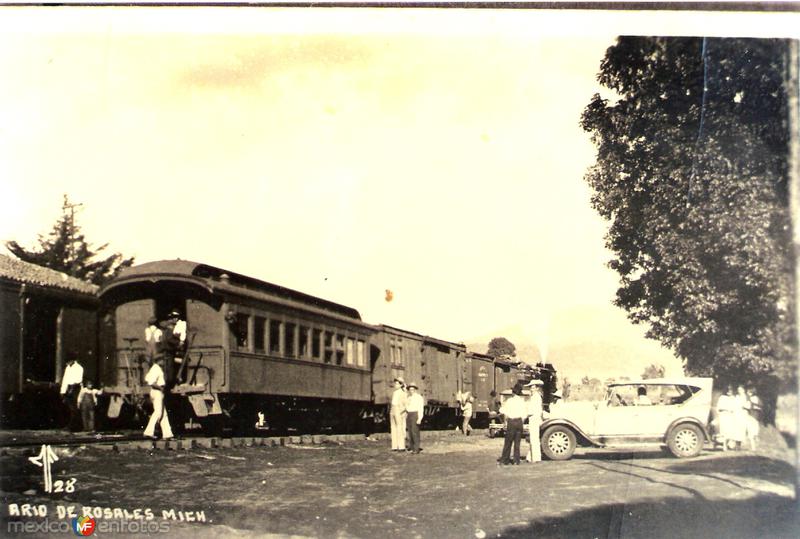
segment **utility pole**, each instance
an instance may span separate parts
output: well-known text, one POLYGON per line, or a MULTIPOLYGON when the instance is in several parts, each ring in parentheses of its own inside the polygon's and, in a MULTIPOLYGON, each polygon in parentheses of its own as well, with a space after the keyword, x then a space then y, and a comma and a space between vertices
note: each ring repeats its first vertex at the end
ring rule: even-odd
POLYGON ((70 266, 74 263, 74 243, 75 227, 74 223, 75 209, 83 206, 82 203, 73 204, 69 203, 68 197, 65 193, 62 209, 65 215, 69 210, 68 232, 69 236, 68 253, 68 259, 70 266))

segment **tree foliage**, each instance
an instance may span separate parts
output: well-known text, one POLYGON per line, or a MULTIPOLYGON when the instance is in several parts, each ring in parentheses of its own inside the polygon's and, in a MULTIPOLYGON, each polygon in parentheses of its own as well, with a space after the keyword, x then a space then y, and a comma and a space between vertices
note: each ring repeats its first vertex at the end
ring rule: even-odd
POLYGON ((487 355, 495 358, 503 355, 507 355, 512 357, 516 356, 516 346, 504 337, 495 337, 489 342, 488 347, 487 355))
POLYGON ((38 235, 38 249, 27 249, 15 241, 7 241, 5 245, 15 256, 24 261, 53 269, 98 285, 101 285, 118 274, 123 268, 131 266, 134 258, 124 258, 119 252, 106 257, 100 257, 100 252, 107 249, 108 243, 94 249, 86 240, 75 220, 74 213, 74 205, 70 204, 68 197, 64 195, 62 213, 47 236, 38 235))
POLYGON ((645 369, 641 375, 641 379, 649 379, 660 378, 664 377, 665 371, 665 366, 658 364, 652 364, 645 368, 645 369))
POLYGON ((788 188, 788 147, 786 74, 788 59, 788 40, 622 37, 607 51, 597 80, 617 95, 613 100, 595 95, 583 113, 582 127, 591 134, 597 149, 597 161, 585 177, 593 190, 592 206, 611 223, 605 241, 616 257, 609 264, 621 277, 614 304, 626 309, 632 322, 649 324, 648 335, 678 353, 690 374, 715 376, 718 380, 755 383, 760 385, 794 378, 793 276, 788 188))

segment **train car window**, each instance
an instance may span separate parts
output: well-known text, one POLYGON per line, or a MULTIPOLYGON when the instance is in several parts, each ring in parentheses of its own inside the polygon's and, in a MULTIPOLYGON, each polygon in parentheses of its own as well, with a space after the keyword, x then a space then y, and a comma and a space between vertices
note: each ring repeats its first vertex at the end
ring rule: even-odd
POLYGON ((254 323, 254 333, 253 337, 254 347, 255 351, 260 352, 265 351, 265 341, 266 321, 265 317, 255 316, 254 323))
POLYGON ((275 354, 280 354, 281 321, 274 320, 270 320, 269 328, 269 343, 270 353, 275 354))
POLYGON ((322 331, 318 329, 312 329, 312 357, 315 359, 321 359, 321 339, 322 331))
POLYGON ((333 360, 333 334, 329 332, 324 332, 324 363, 331 363, 333 360))
POLYGON ((348 365, 353 365, 355 362, 355 340, 351 338, 348 338, 346 344, 346 361, 348 365))
POLYGON ((242 313, 236 313, 236 329, 235 333, 237 348, 248 348, 248 336, 249 315, 242 313))
POLYGON ((340 335, 336 335, 336 365, 343 365, 344 355, 344 336, 340 335))
POLYGON ((285 333, 285 355, 288 357, 296 357, 296 348, 295 344, 296 328, 296 324, 292 323, 287 323, 285 333))
POLYGON ((357 344, 357 362, 358 366, 363 367, 365 364, 365 342, 358 339, 357 344))
POLYGON ((304 326, 300 326, 299 335, 299 357, 306 358, 310 357, 309 351, 310 347, 310 329, 304 326))

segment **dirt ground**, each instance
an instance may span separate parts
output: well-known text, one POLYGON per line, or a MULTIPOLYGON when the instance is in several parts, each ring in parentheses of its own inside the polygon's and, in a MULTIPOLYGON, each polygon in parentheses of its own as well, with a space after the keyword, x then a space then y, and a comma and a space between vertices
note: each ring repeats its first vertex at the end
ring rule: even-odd
POLYGON ((54 480, 76 479, 74 493, 42 493, 42 471, 22 455, 0 456, 0 496, 3 504, 0 536, 15 522, 40 522, 45 518, 54 519, 68 507, 104 510, 151 511, 156 522, 167 522, 171 535, 199 537, 258 536, 264 535, 330 537, 468 537, 627 537, 798 537, 800 529, 795 511, 793 458, 788 451, 734 452, 706 451, 696 459, 678 460, 660 451, 615 451, 579 450, 573 460, 498 467, 496 461, 502 446, 502 439, 450 436, 426 440, 424 432, 422 454, 391 453, 388 441, 364 441, 316 445, 163 451, 133 450, 117 453, 90 446, 59 450, 59 460, 52 465, 54 480), (24 504, 46 506, 47 516, 11 516, 24 504), (179 522, 182 517, 205 522, 179 522))

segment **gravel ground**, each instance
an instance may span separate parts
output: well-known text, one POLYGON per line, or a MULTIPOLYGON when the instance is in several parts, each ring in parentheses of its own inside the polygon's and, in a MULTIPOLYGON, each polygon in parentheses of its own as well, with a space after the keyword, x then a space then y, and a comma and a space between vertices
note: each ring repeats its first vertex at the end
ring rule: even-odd
POLYGON ((131 450, 118 453, 91 446, 59 450, 59 461, 53 464, 53 480, 76 479, 75 492, 42 493, 42 470, 20 455, 0 456, 0 493, 3 503, 2 535, 15 522, 43 522, 44 516, 15 516, 22 504, 45 505, 48 519, 57 520, 59 508, 105 510, 150 511, 154 522, 168 524, 171 535, 190 537, 267 536, 368 537, 626 537, 796 537, 800 535, 794 500, 793 453, 771 442, 761 453, 706 451, 698 459, 678 460, 660 451, 619 451, 579 450, 572 460, 500 467, 496 464, 503 440, 452 435, 428 440, 423 432, 423 452, 418 455, 390 452, 387 441, 364 441, 316 445, 164 451, 131 450), (204 522, 180 522, 181 517, 204 522))

